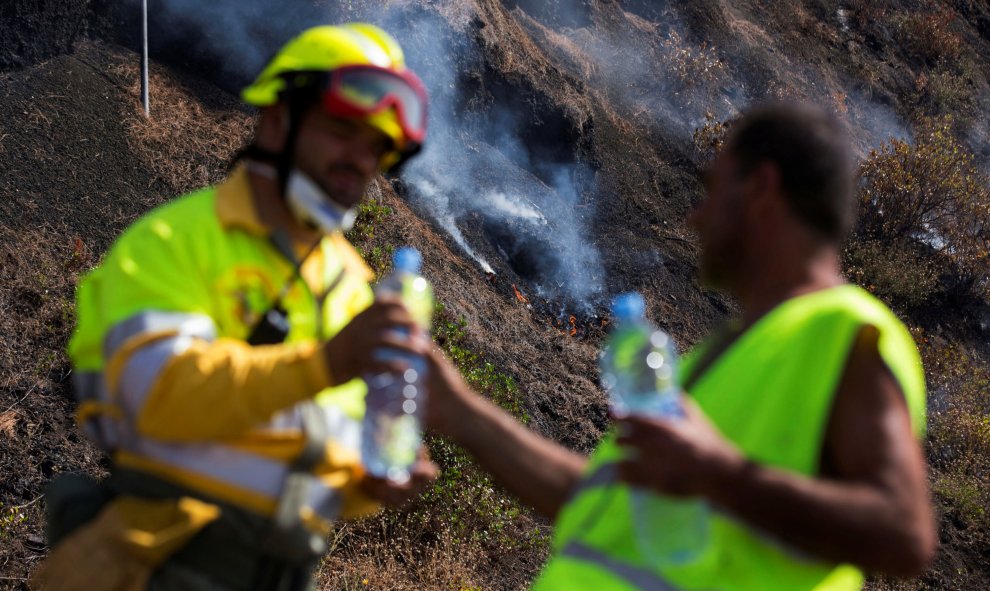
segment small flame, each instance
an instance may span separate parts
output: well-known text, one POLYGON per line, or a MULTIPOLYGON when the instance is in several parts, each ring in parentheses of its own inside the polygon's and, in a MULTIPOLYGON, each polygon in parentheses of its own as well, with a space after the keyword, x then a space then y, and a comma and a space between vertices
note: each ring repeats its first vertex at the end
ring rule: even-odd
POLYGON ((523 294, 516 286, 515 284, 511 284, 513 289, 516 297, 518 301, 525 304, 529 304, 529 300, 523 294))
POLYGON ((73 250, 73 258, 77 259, 81 259, 84 255, 86 251, 86 247, 83 241, 80 237, 76 236, 74 239, 73 250))
POLYGON ((569 322, 571 327, 569 331, 569 335, 573 337, 577 335, 577 331, 576 318, 573 314, 569 318, 569 322))

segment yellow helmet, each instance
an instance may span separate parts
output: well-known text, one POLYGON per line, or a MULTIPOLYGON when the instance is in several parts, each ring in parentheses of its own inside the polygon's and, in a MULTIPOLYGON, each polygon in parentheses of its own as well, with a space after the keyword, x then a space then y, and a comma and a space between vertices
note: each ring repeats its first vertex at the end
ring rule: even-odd
POLYGON ((393 37, 379 27, 364 23, 349 23, 343 25, 314 27, 306 30, 283 46, 250 86, 242 90, 242 98, 249 104, 261 107, 279 103, 296 90, 321 86, 324 107, 333 115, 358 118, 379 129, 392 139, 397 153, 384 158, 383 168, 388 168, 418 150, 425 136, 426 116, 426 94, 422 84, 406 66, 402 49, 393 37))

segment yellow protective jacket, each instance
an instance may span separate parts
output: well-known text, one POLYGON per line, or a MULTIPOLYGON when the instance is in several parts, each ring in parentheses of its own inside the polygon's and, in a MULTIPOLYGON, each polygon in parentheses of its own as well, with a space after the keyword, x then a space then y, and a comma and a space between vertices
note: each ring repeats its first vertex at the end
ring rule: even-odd
POLYGON ((324 529, 330 520, 366 513, 376 507, 356 489, 361 477, 359 436, 364 407, 365 383, 357 379, 334 388, 320 346, 372 302, 371 271, 341 234, 326 236, 298 270, 288 257, 300 258, 303 253, 282 253, 254 211, 246 169, 242 165, 223 184, 186 195, 147 214, 121 235, 100 266, 85 277, 78 290, 78 326, 68 347, 76 373, 80 421, 112 455, 115 466, 148 473, 200 495, 271 517, 290 465, 306 446, 301 405, 315 401, 330 434, 323 457, 312 471, 318 477, 301 512, 314 530, 324 529), (291 327, 283 344, 251 346, 245 340, 261 316, 280 299, 291 327))
MULTIPOLYGON (((777 306, 746 331, 695 381, 689 392, 719 430, 754 462, 810 477, 816 477, 834 396, 856 337, 865 326, 877 327, 879 354, 895 376, 905 396, 913 424, 920 436, 925 426, 925 383, 920 358, 909 332, 887 307, 857 286, 845 285, 794 298, 777 306)), ((633 522, 637 518, 629 485, 616 480, 615 464, 625 455, 611 434, 592 455, 585 475, 558 516, 555 526, 554 554, 534 586, 534 591, 612 590, 713 591, 853 591, 861 588, 865 577, 855 566, 818 560, 724 512, 711 508, 707 518, 707 543, 696 557, 680 564, 659 564, 645 556, 635 541, 633 522)), ((711 343, 703 344, 683 360, 681 375, 688 375, 711 343)), ((663 522, 652 525, 655 536, 682 536, 685 532, 663 529, 663 522)))

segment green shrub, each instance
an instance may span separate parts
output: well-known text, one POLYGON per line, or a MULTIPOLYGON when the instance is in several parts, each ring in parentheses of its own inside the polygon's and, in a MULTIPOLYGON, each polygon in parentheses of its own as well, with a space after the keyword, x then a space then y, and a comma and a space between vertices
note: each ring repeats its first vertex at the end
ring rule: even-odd
POLYGON ((354 225, 346 234, 346 238, 351 242, 378 277, 384 276, 390 266, 394 247, 377 238, 376 233, 376 227, 393 214, 393 209, 373 199, 365 199, 358 207, 358 214, 354 225))
POLYGON ((921 125, 915 144, 895 139, 871 154, 860 168, 859 210, 856 228, 845 250, 849 274, 864 284, 902 304, 935 303, 936 296, 970 297, 986 301, 990 287, 990 258, 986 249, 990 240, 990 190, 987 179, 974 167, 973 155, 952 136, 953 118, 947 117, 921 125), (930 277, 936 270, 940 273, 937 285, 930 277))
POLYGON ((928 72, 923 71, 916 77, 914 94, 909 98, 914 102, 915 117, 919 119, 949 115, 955 117, 955 128, 961 131, 968 129, 977 111, 977 104, 973 86, 970 76, 967 72, 968 67, 959 72, 942 64, 928 72))
POLYGON ((934 472, 933 490, 944 511, 954 515, 966 525, 984 529, 990 528, 990 515, 986 512, 990 504, 990 367, 960 344, 951 344, 934 338, 932 343, 922 338, 922 349, 929 385, 932 410, 929 420, 929 459, 934 472))
POLYGON ((878 241, 860 242, 847 248, 844 253, 846 273, 849 280, 865 288, 875 295, 886 301, 894 301, 907 307, 917 307, 926 303, 938 290, 939 280, 938 269, 932 260, 906 248, 892 248, 878 241))
POLYGON ((934 64, 941 60, 955 62, 962 55, 963 39, 952 29, 956 16, 952 9, 929 1, 922 9, 900 12, 894 18, 896 36, 900 46, 911 56, 928 64, 934 64))

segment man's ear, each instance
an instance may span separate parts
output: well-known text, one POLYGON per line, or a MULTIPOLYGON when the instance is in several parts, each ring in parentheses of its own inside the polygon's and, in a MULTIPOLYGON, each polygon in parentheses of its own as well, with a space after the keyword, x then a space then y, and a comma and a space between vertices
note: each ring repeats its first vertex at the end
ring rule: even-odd
POLYGON ((749 191, 749 201, 755 205, 761 215, 766 216, 768 208, 786 206, 782 193, 782 185, 780 169, 777 164, 770 162, 762 162, 750 173, 747 183, 749 191))
POLYGON ((754 188, 756 193, 764 195, 776 195, 780 193, 781 189, 781 174, 777 164, 770 162, 761 162, 751 174, 751 180, 754 184, 754 188))

